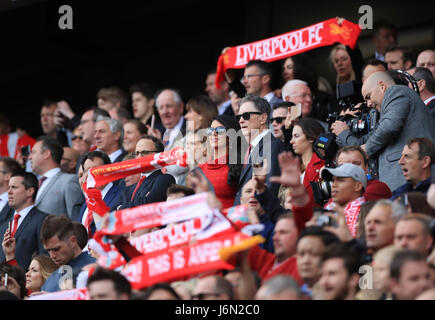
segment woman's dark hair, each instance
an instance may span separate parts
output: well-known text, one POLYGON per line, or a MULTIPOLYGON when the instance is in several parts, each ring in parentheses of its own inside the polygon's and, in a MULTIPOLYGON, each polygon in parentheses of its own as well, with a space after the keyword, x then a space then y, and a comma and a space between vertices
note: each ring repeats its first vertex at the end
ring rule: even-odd
POLYGON ((311 68, 306 56, 302 54, 297 54, 299 55, 292 56, 282 60, 282 68, 287 59, 291 59, 293 63, 293 73, 294 79, 298 79, 307 82, 309 87, 312 92, 318 92, 318 79, 317 75, 313 69, 311 68))
MULTIPOLYGON (((228 152, 230 156, 231 161, 228 161, 229 172, 228 173, 228 184, 233 185, 238 184, 242 168, 241 150, 242 138, 237 135, 228 138, 229 149, 228 152)), ((234 129, 236 133, 240 133, 240 126, 238 121, 233 117, 225 115, 217 115, 213 120, 221 123, 227 130, 234 129)))
POLYGON ((27 295, 26 282, 26 278, 24 270, 21 267, 17 266, 10 265, 6 262, 2 262, 0 265, 0 274, 3 278, 6 273, 7 273, 9 277, 11 277, 16 280, 16 281, 20 288, 20 297, 21 301, 27 295))
POLYGON ((316 141, 320 134, 325 133, 325 131, 323 127, 319 122, 319 121, 313 118, 301 118, 296 120, 294 126, 300 126, 307 139, 311 139, 315 141, 316 141))
POLYGON ((176 298, 176 300, 181 300, 180 296, 179 296, 173 288, 167 283, 161 282, 162 283, 157 283, 146 289, 144 294, 142 298, 145 300, 148 300, 152 293, 157 290, 164 290, 168 292, 176 298))

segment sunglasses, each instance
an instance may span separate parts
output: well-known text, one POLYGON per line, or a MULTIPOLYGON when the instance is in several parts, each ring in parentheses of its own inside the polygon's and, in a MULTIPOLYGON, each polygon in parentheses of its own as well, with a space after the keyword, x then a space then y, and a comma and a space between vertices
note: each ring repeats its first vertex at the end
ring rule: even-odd
POLYGON ((226 128, 224 126, 220 126, 215 128, 209 127, 207 130, 207 134, 209 135, 213 134, 214 130, 217 134, 224 134, 226 132, 226 128))
POLYGON ((235 115, 236 120, 239 121, 243 117, 244 120, 248 121, 250 118, 252 113, 253 114, 260 115, 263 113, 259 112, 246 112, 241 114, 235 115))
POLYGON ((275 121, 276 121, 276 123, 280 124, 287 118, 285 117, 274 117, 276 118, 272 118, 269 120, 271 124, 275 121))
POLYGON ((72 135, 71 140, 73 141, 77 139, 82 140, 82 137, 80 136, 72 135))

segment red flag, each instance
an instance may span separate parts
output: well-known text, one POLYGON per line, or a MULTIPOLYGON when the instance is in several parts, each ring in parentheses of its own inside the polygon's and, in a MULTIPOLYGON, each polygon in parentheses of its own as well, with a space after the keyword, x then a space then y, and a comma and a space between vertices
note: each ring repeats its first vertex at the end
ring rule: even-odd
POLYGON ((294 55, 320 47, 331 45, 338 42, 348 46, 354 49, 356 42, 361 30, 359 25, 343 19, 341 25, 339 25, 336 18, 333 18, 301 29, 283 34, 270 38, 234 47, 229 48, 227 52, 219 57, 217 65, 216 81, 215 86, 220 89, 220 84, 224 79, 224 74, 228 69, 239 68, 244 68, 247 63, 252 60, 262 60, 268 62, 279 60, 294 55))

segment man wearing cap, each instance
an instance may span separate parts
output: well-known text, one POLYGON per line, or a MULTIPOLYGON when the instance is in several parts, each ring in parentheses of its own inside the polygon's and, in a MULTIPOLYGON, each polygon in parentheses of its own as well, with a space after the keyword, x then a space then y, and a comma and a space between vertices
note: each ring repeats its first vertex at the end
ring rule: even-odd
POLYGON ((357 223, 361 204, 365 203, 365 198, 362 196, 367 185, 367 178, 363 169, 351 163, 345 163, 336 168, 327 168, 322 171, 322 178, 333 182, 331 192, 333 203, 326 205, 324 209, 333 210, 336 205, 343 206, 347 225, 353 237, 356 237, 357 223))

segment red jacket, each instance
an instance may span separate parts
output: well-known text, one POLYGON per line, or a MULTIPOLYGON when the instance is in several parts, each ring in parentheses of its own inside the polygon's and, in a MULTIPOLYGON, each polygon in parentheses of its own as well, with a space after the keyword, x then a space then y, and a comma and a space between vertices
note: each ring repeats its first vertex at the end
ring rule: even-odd
POLYGON ((314 152, 313 155, 310 161, 305 170, 305 175, 303 180, 303 184, 307 190, 312 200, 314 199, 313 194, 312 188, 311 187, 310 182, 316 182, 320 180, 321 180, 320 175, 320 169, 325 166, 325 162, 318 157, 314 152))

